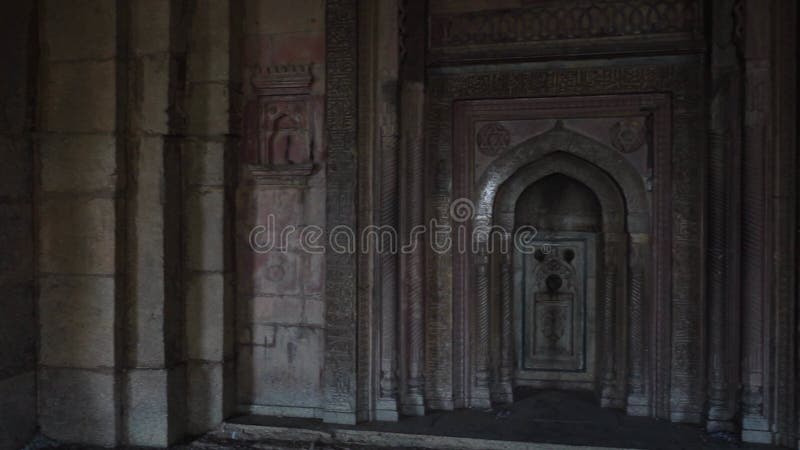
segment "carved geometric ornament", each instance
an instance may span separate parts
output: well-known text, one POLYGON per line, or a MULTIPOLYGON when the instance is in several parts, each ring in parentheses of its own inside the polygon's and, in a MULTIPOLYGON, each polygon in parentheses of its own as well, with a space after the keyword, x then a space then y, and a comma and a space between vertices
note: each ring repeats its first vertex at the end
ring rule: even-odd
POLYGON ((487 156, 495 156, 507 148, 510 143, 510 134, 508 130, 499 123, 494 122, 482 126, 477 133, 477 147, 480 152, 487 156))

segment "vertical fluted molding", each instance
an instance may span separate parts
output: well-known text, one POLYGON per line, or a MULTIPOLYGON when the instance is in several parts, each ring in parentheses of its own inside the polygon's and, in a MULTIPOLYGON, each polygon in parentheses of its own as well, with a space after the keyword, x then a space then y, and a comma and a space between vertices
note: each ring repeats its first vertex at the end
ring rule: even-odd
POLYGON ((747 0, 745 4, 745 65, 746 69, 745 98, 745 145, 743 153, 742 240, 743 349, 742 380, 742 439, 751 442, 770 442, 769 425, 764 407, 764 391, 767 343, 764 332, 767 328, 765 278, 769 266, 766 256, 766 242, 765 225, 767 196, 766 187, 766 161, 770 140, 768 129, 770 70, 768 29, 772 3, 753 0, 747 0))
POLYGON ((715 0, 712 5, 714 16, 712 33, 714 37, 711 55, 711 87, 712 93, 709 129, 709 146, 707 166, 708 232, 707 263, 707 291, 710 317, 709 325, 708 410, 707 430, 712 431, 733 431, 734 400, 729 382, 730 375, 729 358, 731 344, 727 340, 730 313, 726 313, 726 305, 735 306, 728 284, 727 276, 730 272, 727 255, 729 245, 728 220, 730 213, 728 181, 731 161, 738 153, 738 112, 739 70, 735 42, 736 21, 734 15, 734 0, 715 0))
POLYGON ((402 171, 404 178, 401 191, 404 216, 402 222, 401 234, 404 248, 409 249, 401 253, 401 268, 402 280, 400 297, 405 303, 404 332, 405 340, 404 351, 406 358, 405 388, 402 403, 402 413, 409 415, 424 415, 423 381, 422 377, 424 349, 424 319, 423 315, 425 270, 424 259, 424 238, 412 231, 424 225, 423 207, 424 201, 423 180, 424 168, 423 136, 424 84, 417 82, 404 82, 401 87, 401 147, 403 151, 402 171))
MULTIPOLYGON (((373 87, 376 93, 374 110, 378 117, 378 129, 376 147, 379 153, 379 226, 398 230, 398 160, 399 132, 397 111, 398 105, 398 60, 399 56, 398 31, 398 6, 396 0, 377 2, 372 25, 377 39, 372 45, 375 53, 376 79, 373 87)), ((398 254, 393 247, 398 244, 380 234, 381 244, 378 264, 380 272, 380 368, 377 405, 375 416, 377 420, 398 420, 397 396, 396 331, 397 326, 398 254)))
POLYGON ((475 344, 475 364, 476 370, 471 407, 490 407, 489 376, 489 335, 490 329, 489 290, 488 256, 485 247, 475 259, 477 303, 476 308, 476 324, 477 330, 475 344))
MULTIPOLYGON (((513 399, 512 373, 513 369, 513 335, 512 312, 513 307, 512 300, 513 295, 512 286, 512 254, 509 249, 508 254, 502 255, 501 270, 501 313, 502 317, 501 324, 501 359, 498 400, 504 402, 511 403, 513 399)), ((506 245, 502 248, 510 249, 510 246, 506 245)))
POLYGON ((604 235, 605 243, 605 253, 604 257, 605 265, 603 273, 602 288, 603 330, 604 368, 603 374, 601 402, 603 406, 611 406, 615 404, 617 394, 616 390, 616 322, 615 318, 616 308, 617 269, 615 259, 616 251, 615 238, 607 234, 604 235))
POLYGON ((650 405, 646 394, 644 369, 645 349, 645 336, 643 324, 644 314, 644 301, 646 277, 646 256, 648 241, 647 235, 632 235, 631 242, 629 305, 629 335, 628 339, 629 351, 628 396, 627 409, 628 415, 645 416, 650 415, 650 405))

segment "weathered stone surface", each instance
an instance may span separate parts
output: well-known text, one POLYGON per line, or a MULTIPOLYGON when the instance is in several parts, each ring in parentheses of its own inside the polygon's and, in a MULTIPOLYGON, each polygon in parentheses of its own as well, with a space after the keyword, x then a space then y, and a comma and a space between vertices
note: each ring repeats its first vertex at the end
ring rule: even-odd
POLYGON ((188 140, 184 145, 183 158, 185 182, 190 185, 221 186, 225 183, 225 143, 217 141, 188 140))
POLYGON ((0 158, 4 163, 0 165, 0 196, 12 197, 30 198, 30 193, 32 170, 32 152, 30 139, 26 138, 16 138, 4 136, 0 136, 0 158))
POLYGON ((165 362, 165 315, 166 275, 164 241, 164 168, 163 139, 159 137, 143 137, 132 142, 130 153, 134 179, 129 188, 130 194, 128 259, 129 275, 128 279, 130 306, 128 317, 129 341, 127 346, 129 360, 139 367, 161 367, 165 362))
POLYGON ((118 173, 116 163, 116 138, 112 135, 70 135, 53 134, 42 136, 39 141, 39 150, 41 169, 41 189, 45 192, 57 191, 62 192, 80 192, 113 191, 116 187, 118 173))
POLYGON ((131 50, 138 54, 147 54, 159 52, 165 52, 169 50, 170 42, 169 36, 170 30, 170 2, 159 0, 129 0, 131 23, 130 27, 131 33, 131 50))
POLYGON ((81 132, 113 132, 116 127, 116 80, 115 65, 112 60, 102 62, 56 63, 49 64, 42 74, 41 93, 42 100, 40 125, 42 131, 81 132))
POLYGON ((289 3, 276 0, 246 0, 245 5, 245 32, 249 34, 268 33, 274 34, 290 32, 307 31, 318 31, 324 28, 324 2, 320 0, 301 0, 289 3), (303 11, 303 14, 298 14, 298 11, 303 11))
POLYGON ((22 448, 33 436, 36 430, 36 374, 32 370, 9 378, 0 379, 0 429, 0 448, 15 449, 22 448))
POLYGON ((39 371, 38 396, 39 423, 42 433, 48 437, 62 442, 106 446, 114 446, 118 439, 117 430, 119 419, 119 402, 116 393, 114 374, 78 369, 41 367, 39 371))
POLYGON ((67 276, 49 276, 40 279, 39 307, 40 339, 39 360, 41 364, 53 366, 93 368, 102 367, 113 367, 115 359, 115 334, 114 279, 109 277, 67 276))
POLYGON ((284 296, 278 297, 256 297, 247 302, 250 309, 247 313, 248 318, 254 322, 264 323, 287 324, 300 324, 303 320, 304 300, 300 298, 284 296))
POLYGON ((116 24, 117 18, 116 3, 105 0, 79 0, 67 4, 59 0, 45 0, 41 6, 42 27, 41 34, 45 57, 49 60, 106 59, 113 57, 116 53, 116 24))
POLYGON ((4 249, 0 254, 0 282, 10 281, 15 282, 30 281, 33 271, 33 244, 32 207, 28 204, 6 204, 0 203, 0 249, 4 249))
POLYGON ((165 447, 169 444, 169 401, 168 392, 169 386, 167 369, 136 369, 127 371, 126 396, 126 406, 124 410, 124 421, 127 431, 127 439, 129 444, 142 446, 165 447))
POLYGON ((223 363, 210 363, 195 361, 189 361, 187 368, 188 373, 187 406, 188 421, 187 432, 191 434, 203 433, 219 425, 223 418, 223 363))
POLYGON ((240 400, 246 403, 269 406, 284 406, 312 408, 320 408, 322 400, 321 375, 323 362, 324 334, 323 329, 300 327, 277 326, 269 328, 274 332, 271 337, 266 330, 254 330, 253 340, 260 343, 256 345, 243 345, 239 347, 239 368, 238 377, 240 400))
POLYGON ((0 314, 0 340, 3 344, 0 348, 0 379, 17 375, 21 373, 35 369, 37 333, 36 324, 34 313, 33 290, 30 282, 24 284, 0 283, 0 292, 2 292, 2 314, 0 314))
POLYGON ((229 130, 229 90, 227 82, 194 82, 189 85, 187 97, 189 121, 187 129, 188 134, 203 136, 223 135, 229 130))
POLYGON ((130 116, 132 130, 145 133, 153 133, 168 134, 168 116, 169 96, 170 56, 167 52, 151 55, 143 56, 135 60, 132 64, 133 69, 130 74, 132 78, 131 86, 133 99, 130 116))
POLYGON ((42 201, 39 210, 39 269, 43 273, 95 274, 112 274, 115 270, 115 220, 114 200, 107 198, 85 199, 68 199, 55 198, 42 201))
POLYGON ((186 268, 190 270, 211 271, 224 271, 224 194, 222 190, 214 188, 195 191, 188 195, 185 208, 186 222, 185 228, 186 250, 186 268))
POLYGON ((187 337, 187 352, 189 358, 208 361, 221 361, 223 354, 223 339, 225 287, 224 278, 221 273, 194 273, 187 281, 186 307, 187 337))

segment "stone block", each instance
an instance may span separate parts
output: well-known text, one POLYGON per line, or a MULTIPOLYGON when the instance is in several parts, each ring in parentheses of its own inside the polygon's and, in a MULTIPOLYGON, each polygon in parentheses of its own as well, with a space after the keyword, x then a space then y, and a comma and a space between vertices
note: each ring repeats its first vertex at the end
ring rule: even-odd
POLYGON ((22 198, 27 199, 31 198, 32 188, 32 174, 33 160, 32 156, 33 152, 31 143, 28 138, 15 138, 4 136, 0 136, 0 158, 3 162, 0 166, 0 196, 8 198, 22 198))
POLYGON ((40 335, 39 360, 41 364, 52 366, 88 368, 113 367, 115 363, 115 312, 114 279, 109 277, 65 276, 47 276, 40 279, 39 308, 40 335))
POLYGON ((85 199, 68 199, 55 198, 42 200, 39 210, 39 247, 38 258, 40 271, 44 273, 83 274, 113 274, 115 270, 115 215, 114 200, 107 198, 85 199))
POLYGON ((187 433, 194 435, 199 435, 207 432, 216 427, 223 421, 224 376, 222 363, 210 363, 189 361, 187 365, 187 378, 188 382, 187 389, 187 433))
POLYGON ((38 331, 36 319, 34 314, 35 306, 32 284, 29 282, 24 284, 0 283, 0 292, 3 292, 2 311, 0 315, 0 340, 3 344, 0 348, 0 379, 35 370, 36 364, 37 340, 38 331))
POLYGON ((186 199, 185 210, 185 226, 184 230, 186 254, 186 268, 190 270, 209 271, 224 271, 224 243, 225 239, 224 224, 224 191, 218 188, 197 190, 189 193, 186 199))
POLYGON ((242 283, 246 286, 252 286, 252 292, 256 295, 266 296, 271 295, 299 295, 301 292, 298 272, 301 268, 301 259, 299 255, 291 252, 283 252, 274 250, 265 254, 255 255, 253 259, 254 263, 252 272, 244 274, 242 283))
POLYGON ((201 136, 219 136, 229 133, 229 116, 230 96, 227 82, 194 82, 189 84, 187 96, 187 109, 188 117, 187 134, 201 136))
POLYGON ((192 36, 191 50, 188 55, 187 60, 187 71, 186 75, 189 82, 206 82, 210 81, 219 82, 227 82, 230 78, 230 61, 231 59, 227 33, 218 38, 210 39, 209 36, 192 36))
POLYGON ((224 321, 225 309, 225 287, 224 276, 220 273, 196 273, 189 278, 187 283, 186 306, 186 318, 187 352, 189 358, 208 361, 221 361, 223 356, 224 321))
POLYGON ((119 400, 116 394, 116 382, 114 374, 78 369, 41 367, 39 371, 38 398, 39 423, 42 433, 49 438, 66 443, 79 443, 83 445, 94 445, 112 447, 118 443, 118 425, 120 418, 119 400))
POLYGON ((0 250, 0 282, 6 281, 17 282, 24 281, 28 282, 32 279, 33 269, 33 237, 32 208, 30 204, 0 204, 0 250))
POLYGON ((104 59, 112 58, 116 53, 116 25, 117 19, 116 2, 105 0, 75 0, 68 3, 58 0, 45 0, 42 4, 40 15, 42 22, 40 34, 45 58, 49 60, 104 59))
POLYGON ((325 325, 325 305, 323 301, 319 300, 308 299, 305 301, 304 318, 303 323, 308 325, 323 326, 325 325))
POLYGON ((282 296, 278 297, 268 297, 253 297, 248 303, 251 309, 248 313, 251 322, 297 325, 303 322, 304 312, 304 302, 302 298, 282 296))
POLYGON ((42 73, 41 90, 41 117, 40 122, 42 131, 78 132, 114 132, 116 125, 116 70, 114 61, 76 63, 50 63, 42 73))
POLYGON ((318 31, 324 28, 324 0, 300 0, 292 2, 283 2, 279 0, 246 0, 244 5, 245 11, 245 33, 250 34, 268 33, 272 34, 303 31, 318 31))
POLYGON ((34 371, 30 371, 12 377, 0 379, 0 430, 0 448, 7 449, 19 449, 24 447, 33 437, 36 431, 36 375, 34 371))
POLYGON ((184 146, 183 157, 183 174, 188 185, 222 186, 225 182, 225 143, 217 141, 193 140, 188 141, 184 146))
MULTIPOLYGON (((306 268, 300 278, 300 283, 302 286, 304 293, 312 295, 320 295, 324 289, 325 254, 308 253, 303 255, 306 264, 306 268)), ((324 245, 324 241, 319 244, 324 245)))
POLYGON ((170 41, 170 8, 171 2, 162 0, 129 0, 131 22, 130 26, 131 38, 131 50, 138 55, 169 51, 170 41))
POLYGON ((41 187, 43 192, 93 192, 102 191, 109 192, 115 190, 117 185, 116 140, 115 135, 64 135, 55 134, 42 136, 39 141, 39 150, 41 169, 41 187))
POLYGON ((141 137, 131 143, 130 156, 134 180, 129 187, 131 201, 129 212, 128 246, 129 296, 130 300, 128 330, 128 359, 137 367, 162 367, 165 363, 165 324, 168 320, 165 309, 166 279, 164 236, 164 164, 163 139, 159 137, 141 137))
POLYGON ((128 445, 155 447, 165 447, 169 445, 169 382, 167 369, 134 369, 127 372, 125 416, 125 423, 128 445))
POLYGON ((168 134, 169 85, 170 81, 170 56, 168 52, 139 57, 133 64, 133 70, 131 74, 134 78, 132 85, 132 98, 130 116, 132 130, 147 133, 168 134))

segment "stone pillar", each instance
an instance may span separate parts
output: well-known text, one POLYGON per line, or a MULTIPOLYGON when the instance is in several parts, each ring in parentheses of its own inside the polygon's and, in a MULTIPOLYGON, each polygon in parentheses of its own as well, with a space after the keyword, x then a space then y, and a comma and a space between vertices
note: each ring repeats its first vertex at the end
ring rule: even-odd
POLYGON ((735 273, 731 270, 738 252, 730 252, 732 234, 737 233, 737 229, 731 229, 731 224, 736 224, 733 193, 738 193, 738 188, 733 180, 738 180, 739 174, 734 172, 740 153, 741 127, 740 116, 741 112, 740 99, 741 84, 736 43, 737 24, 733 0, 718 0, 712 3, 713 18, 712 27, 711 75, 712 79, 707 170, 708 216, 707 283, 710 320, 709 325, 708 393, 709 397, 707 429, 711 431, 733 431, 734 427, 732 420, 736 412, 734 387, 738 376, 734 373, 733 362, 736 358, 736 340, 730 338, 738 309, 738 289, 732 287, 735 273))
POLYGON ((231 36, 231 9, 235 2, 224 2, 212 0, 197 0, 190 11, 185 110, 188 115, 186 138, 181 150, 181 170, 183 174, 183 291, 185 304, 187 376, 187 433, 200 434, 218 426, 231 406, 223 403, 231 397, 225 391, 226 381, 233 378, 233 349, 231 335, 234 303, 232 299, 230 270, 231 246, 225 237, 231 235, 227 199, 226 154, 234 143, 230 128, 231 78, 230 47, 235 41, 231 36))
POLYGON ((769 106, 771 101, 769 32, 771 16, 776 3, 747 0, 745 4, 745 118, 743 164, 742 283, 743 320, 742 409, 742 439, 748 442, 771 443, 771 438, 765 405, 768 361, 768 302, 769 286, 765 284, 771 265, 767 257, 766 208, 768 201, 766 188, 767 178, 767 162, 771 140, 769 126, 769 106))
POLYGON ((185 371, 178 348, 183 343, 177 330, 181 329, 180 295, 173 280, 177 277, 177 256, 180 250, 178 221, 174 213, 180 206, 171 192, 177 192, 180 184, 179 173, 175 164, 177 153, 170 135, 181 132, 176 126, 175 109, 170 103, 181 80, 174 80, 181 59, 172 54, 173 34, 180 25, 179 11, 172 11, 173 2, 157 0, 133 0, 127 3, 128 29, 127 81, 128 85, 126 158, 127 176, 126 222, 127 313, 124 336, 126 341, 123 420, 124 442, 129 445, 165 447, 183 437, 184 419, 185 371))
POLYGON ((359 17, 360 24, 359 41, 359 148, 359 180, 375 188, 359 190, 359 229, 363 247, 359 263, 359 327, 360 331, 359 346, 360 361, 369 362, 359 369, 361 390, 359 417, 394 421, 398 420, 396 347, 398 280, 398 176, 399 172, 398 133, 398 1, 386 0, 379 2, 361 2, 359 17), (371 392, 374 388, 377 382, 377 392, 371 392))
POLYGON ((424 58, 425 47, 423 22, 413 19, 425 13, 425 1, 414 0, 409 2, 399 2, 400 62, 400 154, 400 236, 403 250, 400 257, 400 351, 401 387, 400 391, 401 413, 408 415, 419 416, 425 414, 424 382, 425 340, 425 330, 424 326, 426 289, 425 237, 419 232, 425 224, 424 203, 424 179, 425 167, 423 122, 424 118, 425 92, 424 79, 425 75, 424 58))
POLYGON ((59 441, 108 446, 120 444, 120 380, 118 376, 122 359, 118 329, 124 313, 120 305, 123 292, 119 255, 124 254, 119 224, 124 221, 123 193, 124 179, 124 117, 120 112, 126 89, 124 82, 127 67, 119 62, 118 28, 124 17, 118 9, 119 2, 96 0, 69 2, 47 0, 39 3, 41 57, 39 90, 40 94, 37 142, 38 172, 37 245, 40 340, 38 394, 39 423, 43 434, 59 441))
POLYGON ((401 366, 405 368, 401 402, 403 415, 424 415, 425 409, 423 390, 425 270, 425 241, 422 235, 414 231, 424 226, 424 210, 421 206, 424 202, 423 180, 424 164, 422 119, 424 108, 424 86, 420 83, 403 82, 401 89, 401 146, 402 150, 401 173, 401 200, 402 208, 401 229, 402 247, 406 249, 401 253, 401 277, 402 283, 400 287, 401 315, 401 349, 402 359, 401 366))

